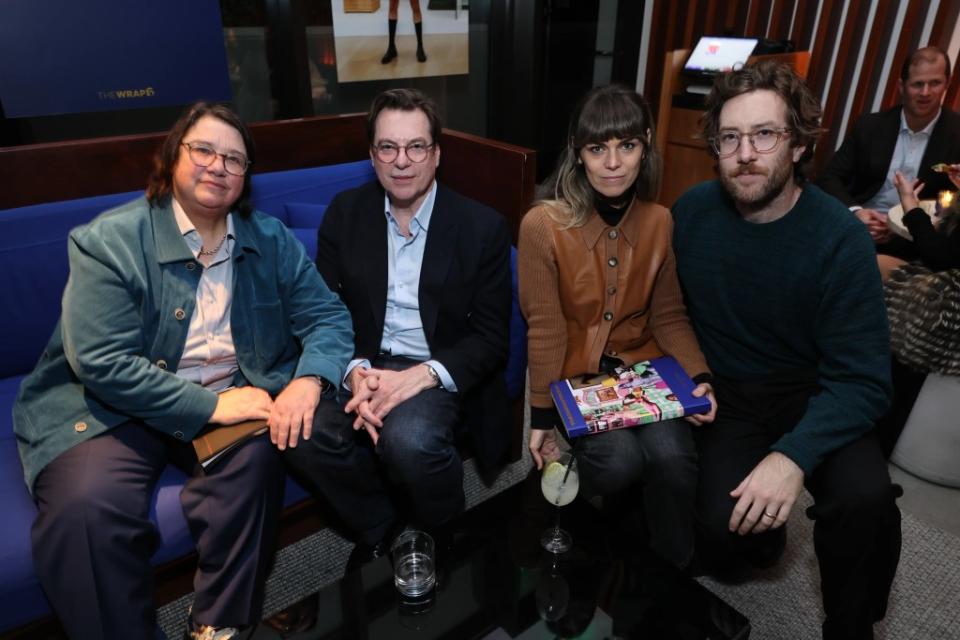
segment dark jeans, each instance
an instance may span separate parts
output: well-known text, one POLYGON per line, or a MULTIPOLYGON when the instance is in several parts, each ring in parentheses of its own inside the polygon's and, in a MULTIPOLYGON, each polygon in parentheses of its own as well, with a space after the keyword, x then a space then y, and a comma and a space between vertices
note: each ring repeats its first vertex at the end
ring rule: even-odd
POLYGON ((576 445, 580 471, 582 496, 613 495, 636 484, 650 535, 650 547, 677 567, 685 567, 692 559, 694 544, 694 504, 697 482, 697 458, 690 423, 677 419, 583 437, 576 445))
POLYGON ((180 501, 198 550, 198 568, 194 580, 193 619, 200 623, 221 626, 245 626, 260 619, 266 577, 276 541, 277 521, 282 501, 283 475, 282 461, 266 435, 255 438, 205 471, 199 468, 191 446, 174 440, 140 423, 129 422, 82 443, 61 454, 41 472, 34 487, 39 513, 32 529, 33 556, 40 582, 55 612, 71 638, 151 638, 156 633, 151 558, 160 541, 159 532, 148 516, 153 487, 169 460, 193 473, 180 494, 180 501))
MULTIPOLYGON (((429 389, 394 407, 383 420, 384 425, 375 449, 365 430, 355 431, 352 426, 354 415, 345 413, 343 408, 349 398, 347 393, 342 394, 340 403, 324 398, 316 409, 311 439, 285 451, 285 460, 295 473, 311 490, 324 496, 333 506, 346 525, 366 543, 375 543, 385 535, 398 518, 393 492, 397 490, 412 506, 412 519, 419 525, 430 528, 445 523, 464 509, 463 464, 455 446, 455 436, 460 424, 460 395, 437 389, 429 389)), ((373 365, 379 368, 402 370, 418 363, 404 358, 391 357, 376 360, 373 365)))
MULTIPOLYGON (((900 513, 895 501, 899 488, 891 484, 884 457, 872 432, 828 454, 805 482, 816 503, 806 513, 814 522, 814 546, 820 568, 822 594, 826 619, 823 625, 823 638, 851 640, 872 637, 872 624, 885 615, 887 599, 899 559, 901 542, 900 513)), ((698 556, 706 569, 720 573, 748 564, 764 566, 776 560, 782 552, 786 541, 785 527, 760 534, 737 535, 728 531, 728 524, 735 501, 729 494, 770 451, 770 446, 783 434, 791 430, 803 415, 814 385, 782 383, 738 384, 716 380, 719 413, 716 421, 695 431, 700 467, 700 480, 697 499, 698 556)))

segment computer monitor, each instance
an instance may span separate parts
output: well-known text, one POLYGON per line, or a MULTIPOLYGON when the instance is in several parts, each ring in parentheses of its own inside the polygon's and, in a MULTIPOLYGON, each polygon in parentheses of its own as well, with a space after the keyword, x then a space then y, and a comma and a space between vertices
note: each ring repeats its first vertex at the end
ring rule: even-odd
POLYGON ((745 63, 758 43, 758 38, 743 38, 702 36, 686 61, 682 71, 684 75, 708 79, 714 76, 740 67, 745 63))

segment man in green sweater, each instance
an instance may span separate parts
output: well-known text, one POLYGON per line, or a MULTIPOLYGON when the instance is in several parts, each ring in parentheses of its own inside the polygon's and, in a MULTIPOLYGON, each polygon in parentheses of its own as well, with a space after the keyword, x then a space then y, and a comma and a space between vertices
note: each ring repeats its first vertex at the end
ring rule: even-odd
POLYGON ((892 485, 873 431, 875 420, 884 413, 891 399, 889 337, 879 274, 870 235, 839 201, 804 181, 801 169, 810 159, 819 132, 820 104, 803 81, 788 66, 762 62, 719 77, 708 99, 703 133, 717 162, 720 179, 693 187, 675 204, 674 244, 679 275, 692 322, 715 379, 718 407, 717 420, 696 432, 701 477, 697 505, 698 555, 703 569, 717 573, 775 562, 785 546, 785 525, 804 484, 816 501, 806 514, 815 520, 814 543, 820 566, 824 607, 823 638, 871 639, 873 623, 883 617, 900 550, 900 513, 894 501, 900 488, 892 485))

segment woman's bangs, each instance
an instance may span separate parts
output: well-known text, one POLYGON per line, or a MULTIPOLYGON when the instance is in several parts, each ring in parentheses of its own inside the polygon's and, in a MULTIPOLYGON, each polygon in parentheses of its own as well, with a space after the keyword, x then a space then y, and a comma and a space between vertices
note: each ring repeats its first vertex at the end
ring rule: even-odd
POLYGON ((586 105, 579 120, 576 133, 574 137, 574 147, 578 149, 589 143, 602 142, 612 139, 625 140, 636 137, 643 141, 645 132, 649 125, 645 125, 642 112, 635 104, 623 101, 618 101, 611 103, 586 105))

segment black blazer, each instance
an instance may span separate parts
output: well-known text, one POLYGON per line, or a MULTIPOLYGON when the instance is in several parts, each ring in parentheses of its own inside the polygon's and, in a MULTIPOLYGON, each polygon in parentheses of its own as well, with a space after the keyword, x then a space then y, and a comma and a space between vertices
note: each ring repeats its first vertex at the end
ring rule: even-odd
MULTIPOLYGON (((419 285, 420 314, 431 356, 446 367, 463 399, 464 422, 470 432, 479 461, 488 467, 498 464, 506 453, 512 431, 504 375, 508 352, 511 305, 510 234, 504 218, 486 206, 462 196, 439 184, 428 230, 419 285)), ((385 317, 387 286, 387 223, 384 211, 384 191, 377 181, 338 194, 327 208, 318 235, 317 267, 330 289, 339 294, 351 313, 355 335, 355 358, 375 359, 380 349, 385 317)))
MULTIPOLYGON (((900 128, 901 106, 883 112, 866 114, 858 118, 851 131, 818 178, 816 182, 823 190, 839 199, 847 206, 861 205, 875 195, 883 186, 895 147, 900 128)), ((925 199, 935 198, 939 191, 956 189, 946 174, 933 172, 930 167, 937 163, 960 164, 960 115, 943 107, 940 118, 934 128, 919 167, 918 176, 925 184, 920 196, 925 199)))

